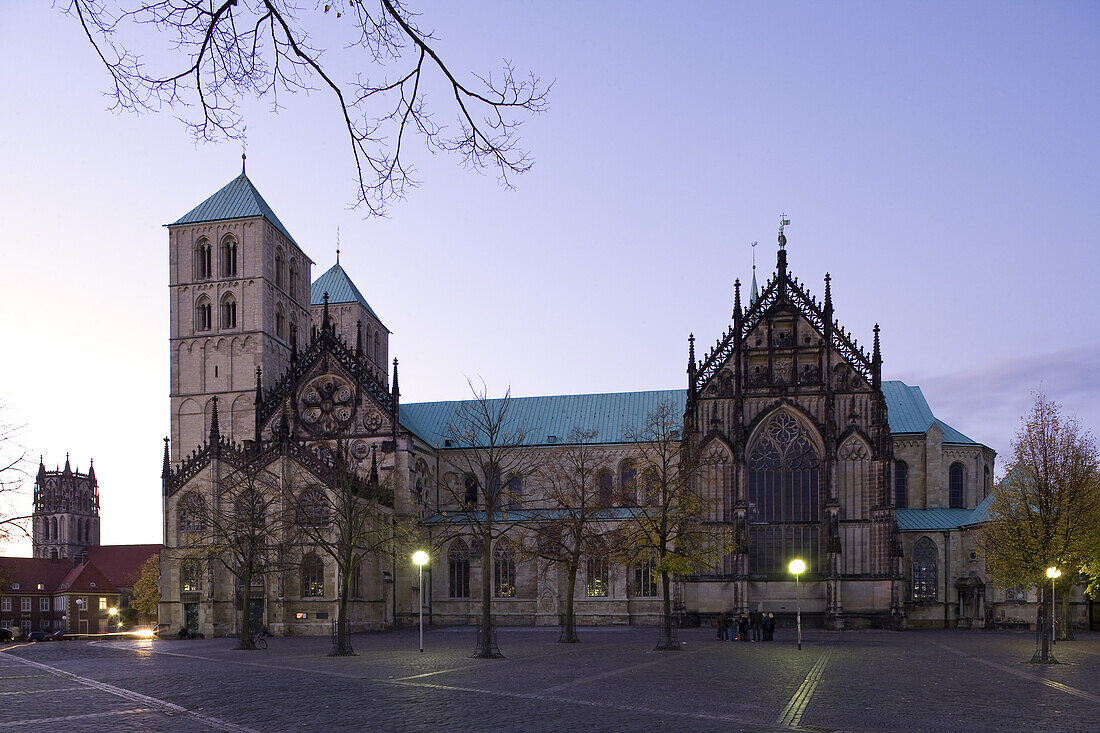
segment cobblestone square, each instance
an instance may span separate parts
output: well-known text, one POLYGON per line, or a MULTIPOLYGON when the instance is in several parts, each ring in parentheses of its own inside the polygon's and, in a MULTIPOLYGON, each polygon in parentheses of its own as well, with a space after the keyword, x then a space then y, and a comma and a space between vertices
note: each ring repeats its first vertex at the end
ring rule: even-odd
POLYGON ((1005 632, 809 632, 800 652, 787 632, 774 643, 717 642, 709 629, 682 630, 680 652, 655 652, 656 628, 581 628, 581 644, 558 645, 556 628, 501 628, 497 637, 505 660, 470 659, 475 639, 473 628, 429 629, 421 655, 415 628, 355 637, 356 658, 327 658, 327 638, 273 638, 267 651, 234 651, 235 640, 68 642, 0 645, 0 729, 58 729, 75 731, 506 730, 543 731, 685 730, 690 731, 1004 731, 1009 730, 1100 731, 1100 634, 1080 633, 1078 641, 1058 643, 1054 652, 1063 665, 1026 665, 1034 646, 1033 634, 1005 632))

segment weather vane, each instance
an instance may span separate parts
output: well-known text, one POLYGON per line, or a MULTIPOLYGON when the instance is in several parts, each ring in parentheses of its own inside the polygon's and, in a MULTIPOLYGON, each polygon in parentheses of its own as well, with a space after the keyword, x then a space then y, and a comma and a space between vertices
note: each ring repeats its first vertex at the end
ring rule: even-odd
POLYGON ((755 262, 755 249, 758 244, 758 241, 754 241, 751 243, 752 251, 752 267, 755 272, 756 267, 755 262))
POLYGON ((784 232, 784 227, 790 225, 790 217, 785 213, 780 213, 779 234, 779 246, 781 249, 785 247, 786 243, 786 238, 784 232))
POLYGON ((336 235, 336 264, 339 264, 340 248, 340 228, 338 225, 336 235))

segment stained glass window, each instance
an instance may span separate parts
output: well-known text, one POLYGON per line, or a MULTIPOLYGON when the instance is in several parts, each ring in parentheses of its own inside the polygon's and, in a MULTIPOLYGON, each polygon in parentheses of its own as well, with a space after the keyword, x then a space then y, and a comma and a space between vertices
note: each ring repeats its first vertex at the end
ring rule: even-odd
POLYGON ((912 560, 912 592, 914 600, 935 600, 937 596, 937 558, 938 554, 934 543, 929 538, 925 537, 917 541, 914 545, 912 560))
POLYGON ((448 555, 449 598, 464 598, 469 597, 470 565, 470 548, 464 539, 457 539, 451 545, 448 555))

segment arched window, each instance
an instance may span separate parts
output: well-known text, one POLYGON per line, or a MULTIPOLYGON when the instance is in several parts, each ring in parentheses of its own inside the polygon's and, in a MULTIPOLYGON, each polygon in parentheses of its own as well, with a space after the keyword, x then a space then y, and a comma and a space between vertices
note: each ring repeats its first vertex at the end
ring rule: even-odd
POLYGON ((226 293, 221 302, 221 328, 226 329, 236 328, 237 322, 237 306, 235 298, 232 293, 226 293))
POLYGON ((523 502, 523 477, 517 473, 513 473, 510 477, 505 487, 505 505, 507 509, 512 510, 520 508, 523 502))
POLYGON ((477 507, 478 501, 478 483, 475 477, 467 475, 464 480, 464 504, 466 509, 473 509, 477 507))
POLYGON ((809 568, 818 568, 820 517, 819 470, 820 460, 808 433, 801 423, 788 413, 780 412, 764 426, 749 453, 748 469, 749 572, 753 574, 785 574, 790 559, 801 558, 809 568))
POLYGON ((933 541, 927 537, 923 537, 914 544, 912 560, 912 588, 913 600, 921 601, 935 600, 937 596, 937 563, 938 553, 933 541))
POLYGON ((279 338, 285 338, 285 323, 286 319, 284 310, 281 304, 277 304, 275 317, 276 335, 279 338))
POLYGON ((516 573, 514 553, 507 540, 500 540, 494 549, 493 555, 494 563, 493 589, 495 597, 511 598, 516 596, 516 573))
POLYGON ((620 484, 621 492, 625 502, 632 503, 636 502, 637 488, 637 471, 633 460, 627 459, 620 463, 620 484))
POLYGON ((613 505, 613 491, 614 477, 610 470, 603 469, 598 475, 597 482, 598 491, 597 498, 600 505, 605 507, 613 505))
POLYGON ((297 259, 292 258, 289 265, 288 292, 291 298, 296 297, 297 283, 299 277, 297 259))
POLYGON ((469 598, 470 570, 470 550, 466 541, 460 538, 452 543, 448 553, 448 590, 450 598, 469 598))
POLYGON ((211 247, 208 240, 204 239, 200 239, 196 247, 195 258, 195 273, 196 279, 208 279, 212 277, 212 258, 211 247))
POLYGON ((177 526, 179 532, 198 532, 204 529, 203 515, 204 511, 204 502, 197 494, 189 493, 182 497, 177 505, 177 526))
POLYGON ((221 251, 222 277, 236 277, 237 273, 237 241, 231 237, 227 237, 223 240, 221 251))
POLYGON ((285 260, 282 250, 281 248, 276 250, 275 259, 275 283, 277 287, 282 288, 285 286, 285 272, 284 274, 285 260))
POLYGON ((58 526, 56 517, 51 517, 49 521, 50 523, 49 533, 49 537, 50 541, 57 541, 58 537, 58 526))
POLYGON ((894 506, 897 508, 907 508, 908 471, 908 466, 906 462, 900 460, 895 462, 894 483, 894 506))
POLYGON ((298 523, 305 526, 316 528, 321 526, 327 522, 329 515, 329 506, 324 492, 317 488, 305 489, 299 499, 298 516, 298 523))
POLYGON ((357 560, 352 567, 350 589, 350 598, 362 598, 362 585, 361 581, 362 571, 361 562, 357 560))
POLYGON ((964 488, 965 486, 965 467, 960 463, 956 462, 951 465, 949 469, 949 504, 950 508, 965 508, 964 488))
POLYGON ((321 560, 314 552, 304 555, 301 565, 301 585, 303 597, 321 597, 325 596, 324 587, 324 568, 321 560))
POLYGON ((991 488, 991 471, 988 465, 984 467, 983 496, 983 500, 990 495, 991 488))
POLYGON ((607 553, 597 549, 587 558, 585 594, 588 597, 607 597, 609 593, 609 559, 607 553))
POLYGON ((208 298, 204 295, 197 300, 196 307, 195 327, 196 331, 209 331, 212 327, 212 307, 208 298))
POLYGON ((383 359, 383 355, 382 351, 380 334, 377 330, 373 335, 374 351, 374 362, 381 364, 383 359))
POLYGON ((637 559, 634 564, 634 594, 638 597, 654 597, 658 596, 657 587, 656 557, 654 553, 650 552, 637 559))
POLYGON ((196 592, 201 590, 201 585, 202 577, 201 566, 197 560, 184 560, 180 566, 180 588, 181 592, 196 592))
POLYGON ((661 497, 661 493, 656 468, 650 467, 645 470, 642 476, 642 488, 641 503, 647 506, 655 506, 659 504, 661 497))
POLYGON ((296 350, 298 342, 298 327, 296 317, 292 314, 290 318, 290 322, 288 332, 288 340, 292 349, 296 350))

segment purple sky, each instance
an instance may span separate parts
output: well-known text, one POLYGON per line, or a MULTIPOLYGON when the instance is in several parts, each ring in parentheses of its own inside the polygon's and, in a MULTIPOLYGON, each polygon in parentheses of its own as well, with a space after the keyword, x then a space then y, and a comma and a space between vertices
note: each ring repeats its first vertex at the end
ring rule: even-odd
MULTIPOLYGON (((937 416, 1007 457, 1009 442, 1038 387, 1095 430, 1100 424, 1100 336, 1097 327, 1100 136, 1100 5, 1093 3, 701 3, 605 3, 500 1, 471 4, 413 2, 455 68, 489 72, 505 57, 555 82, 549 113, 528 122, 522 134, 537 163, 513 191, 415 147, 421 185, 385 219, 366 220, 352 210, 351 162, 331 102, 324 94, 284 98, 278 116, 263 102, 247 104, 249 176, 316 264, 314 278, 331 265, 340 226, 343 264, 391 331, 405 401, 464 398, 467 376, 484 378, 492 391, 527 395, 684 387, 687 333, 694 332, 705 350, 729 324, 733 279, 749 280, 753 239, 763 282, 774 266, 777 214, 789 212, 790 269, 820 296, 825 271, 832 273, 837 318, 868 348, 874 323, 881 323, 885 377, 921 385, 937 416)), ((171 113, 137 117, 106 112, 106 77, 74 22, 42 3, 10 3, 0 10, 0 39, 9 61, 0 72, 3 174, 0 178, 0 328, 7 358, 0 360, 0 392, 11 420, 28 424, 22 443, 52 467, 69 453, 83 471, 94 456, 102 493, 104 542, 160 542, 160 438, 168 432, 167 224, 238 174, 240 147, 234 143, 196 147, 171 113)), ((336 52, 334 70, 347 77, 355 68, 336 52)))

